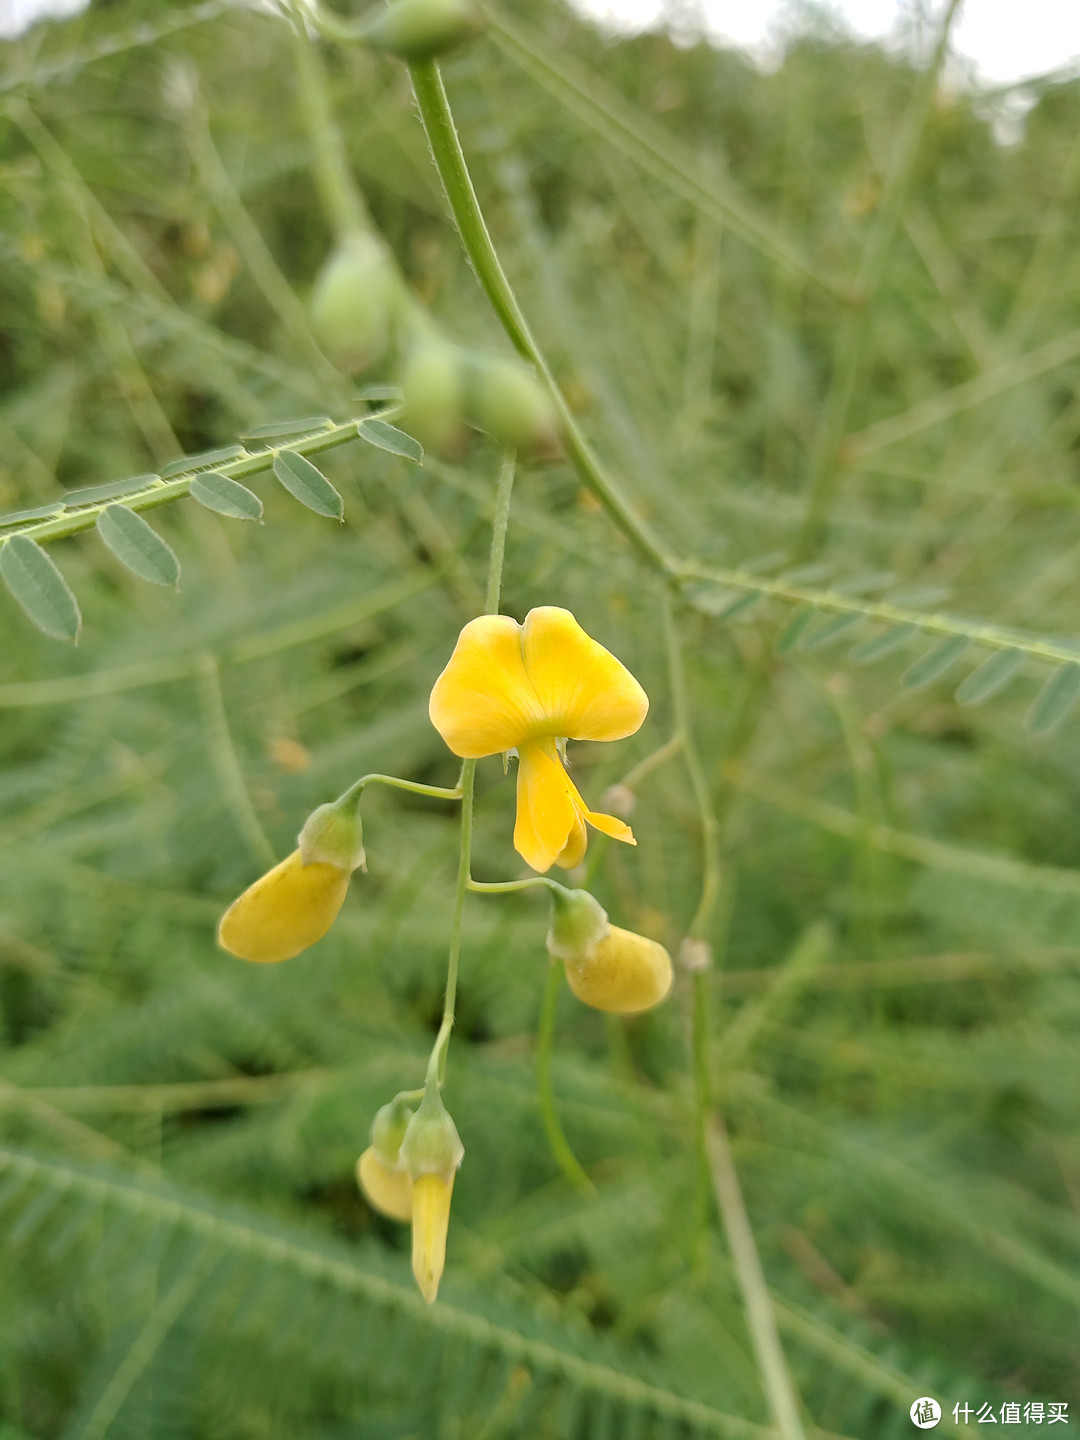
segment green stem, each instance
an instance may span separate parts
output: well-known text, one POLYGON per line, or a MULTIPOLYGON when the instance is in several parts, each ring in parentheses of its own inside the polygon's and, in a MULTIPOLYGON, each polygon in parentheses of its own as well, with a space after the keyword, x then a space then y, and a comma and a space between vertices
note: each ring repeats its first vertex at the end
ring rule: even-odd
POLYGON ((368 785, 378 783, 420 795, 450 800, 460 800, 462 796, 460 784, 453 788, 432 786, 379 773, 372 773, 360 778, 342 794, 338 803, 354 798, 358 799, 368 785))
POLYGON ((494 514, 485 607, 486 614, 498 614, 510 506, 515 475, 515 452, 509 451, 504 455, 499 473, 494 514))
POLYGON ((543 887, 555 891, 569 892, 567 888, 554 881, 542 876, 534 876, 512 881, 498 882, 488 882, 476 881, 470 877, 466 885, 469 890, 478 893, 507 893, 537 887, 543 887))
MULTIPOLYGON (((426 1082, 429 1087, 442 1084, 445 1073, 446 1054, 454 1023, 465 899, 471 882, 471 855, 476 759, 464 759, 456 790, 462 803, 459 860, 448 961, 442 1022, 429 1059, 426 1082)), ((500 467, 486 590, 486 613, 498 614, 502 574, 515 468, 513 456, 508 454, 500 467)))
POLYGON ((583 484, 598 497, 612 518, 650 564, 664 573, 679 574, 679 562, 639 515, 593 451, 579 427, 526 320, 492 243, 470 176, 439 70, 434 60, 409 66, 416 101, 436 165, 464 248, 487 298, 518 352, 534 366, 547 387, 559 417, 568 454, 583 484))
POLYGON ((294 55, 296 61, 301 101, 312 145, 315 178, 325 210, 339 236, 358 231, 373 232, 374 228, 365 203, 351 175, 341 134, 333 119, 325 70, 309 35, 299 0, 289 0, 294 55))
POLYGON ((473 819, 474 782, 476 759, 464 760, 459 784, 462 800, 459 863, 449 950, 442 1022, 429 1059, 426 1082, 428 1086, 441 1085, 445 1074, 446 1053, 454 1024, 465 897, 469 880, 473 819))
POLYGON ((675 724, 672 741, 682 752, 700 820, 702 843, 702 884, 698 906, 687 932, 687 939, 697 942, 692 984, 691 1058, 694 1087, 694 1125, 698 1172, 695 1214, 696 1251, 700 1260, 704 1258, 709 1214, 710 1170, 706 1129, 712 1101, 710 1078, 712 988, 710 981, 712 954, 706 943, 722 882, 720 851, 721 829, 706 774, 693 736, 681 638, 676 620, 674 596, 666 586, 662 598, 662 617, 675 724))
POLYGON ((805 1440, 797 1399, 779 1338, 774 1310, 745 1207, 725 1128, 718 1115, 709 1125, 708 1139, 713 1181, 731 1252, 734 1267, 746 1307, 748 1324, 767 1400, 781 1440, 805 1440))
POLYGON ((567 1179, 581 1193, 588 1195, 595 1194, 595 1187, 573 1152, 563 1132, 556 1108, 551 1075, 552 1052, 558 1001, 564 969, 562 961, 553 958, 550 962, 540 1015, 536 1048, 536 1072, 541 1116, 546 1136, 553 1155, 567 1179))
POLYGON ((700 821, 703 853, 701 894, 698 906, 687 933, 689 938, 702 940, 706 938, 721 888, 720 829, 709 784, 692 731, 681 643, 674 612, 674 598, 669 587, 665 587, 662 599, 662 616, 675 723, 672 745, 677 740, 683 754, 700 821))

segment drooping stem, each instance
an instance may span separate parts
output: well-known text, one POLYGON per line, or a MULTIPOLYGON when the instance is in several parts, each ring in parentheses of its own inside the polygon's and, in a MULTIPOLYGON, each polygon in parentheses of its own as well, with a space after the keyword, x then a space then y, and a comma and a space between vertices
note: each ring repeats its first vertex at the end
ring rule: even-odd
POLYGON ((453 788, 433 786, 379 773, 372 773, 359 778, 340 798, 340 803, 354 798, 358 799, 366 787, 372 784, 380 784, 419 795, 450 800, 458 800, 462 798, 460 784, 453 788))
POLYGON ((557 1005, 564 971, 563 962, 553 957, 550 962, 541 1009, 536 1048, 536 1072, 541 1116, 546 1136, 553 1155, 567 1179, 579 1191, 586 1195, 595 1193, 595 1187, 573 1152, 563 1132, 556 1108, 551 1075, 551 1067, 557 1005))
POLYGON ((670 575, 679 572, 679 562, 641 517, 585 439, 528 324, 493 245, 470 176, 437 64, 430 61, 410 65, 410 74, 421 119, 464 248, 487 298, 518 352, 534 366, 547 387, 558 415, 568 455, 583 484, 596 495, 613 519, 652 566, 670 575))

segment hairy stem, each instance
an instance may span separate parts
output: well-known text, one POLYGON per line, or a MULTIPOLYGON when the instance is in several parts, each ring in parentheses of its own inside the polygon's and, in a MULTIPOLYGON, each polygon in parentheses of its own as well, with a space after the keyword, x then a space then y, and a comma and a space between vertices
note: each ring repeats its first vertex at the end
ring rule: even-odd
POLYGON ((560 420, 568 455, 583 484, 595 494, 616 523, 653 567, 670 574, 678 573, 678 561, 637 512, 584 437, 531 330, 495 250, 472 183, 438 67, 433 60, 409 66, 418 108, 462 244, 491 306, 518 352, 535 366, 550 394, 560 420))

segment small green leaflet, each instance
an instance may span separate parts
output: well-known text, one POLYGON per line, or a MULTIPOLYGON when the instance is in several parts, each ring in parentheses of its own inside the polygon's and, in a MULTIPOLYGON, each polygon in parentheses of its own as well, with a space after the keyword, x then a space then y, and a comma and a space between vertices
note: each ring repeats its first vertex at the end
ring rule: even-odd
POLYGON ((1033 734, 1040 735, 1048 733, 1060 723, 1080 694, 1080 663, 1067 663, 1054 671, 1037 696, 1025 720, 1025 727, 1033 734))
POLYGON ((917 632, 917 626, 913 623, 905 623, 888 629, 859 643, 850 653, 849 659, 855 665, 869 665, 893 652, 905 644, 909 638, 917 632))
POLYGON ((299 419, 276 422, 256 427, 241 434, 242 441, 259 441, 283 438, 308 434, 331 426, 333 422, 328 416, 316 416, 299 419))
POLYGON ((825 648, 834 643, 863 621, 864 617, 858 613, 830 617, 825 624, 803 636, 799 648, 805 652, 811 652, 825 648))
POLYGON ((423 460, 423 447, 413 438, 389 423, 376 418, 360 421, 357 426, 358 436, 376 447, 420 464, 423 460))
POLYGON ((383 402, 400 403, 404 398, 404 392, 400 387, 386 384, 373 384, 363 388, 360 392, 360 398, 370 403, 383 402))
POLYGON ((262 503, 258 496, 241 484, 223 475, 215 473, 203 473, 194 478, 189 492, 194 499, 210 510, 228 517, 244 520, 259 520, 263 512, 262 503))
POLYGON ((243 446, 235 445, 180 458, 163 467, 160 474, 163 479, 172 478, 178 475, 222 464, 245 457, 247 453, 243 446))
POLYGON ((69 491, 63 497, 65 509, 72 509, 117 498, 151 486, 160 479, 157 474, 149 473, 122 480, 91 487, 69 491))
POLYGON ((4 528, 38 519, 53 518, 63 513, 63 502, 55 502, 52 504, 23 510, 0 516, 0 527, 4 528))
POLYGON ((986 658, 975 670, 970 673, 957 689, 955 698, 961 705, 976 706, 985 702, 1004 688, 1015 673, 1023 658, 1020 651, 1006 649, 996 651, 986 658))
POLYGON ((901 678, 903 688, 916 689, 928 686, 944 674, 969 646, 971 642, 967 636, 955 635, 947 637, 915 660, 901 678))
POLYGON ((775 653, 779 655, 786 654, 797 646, 809 625, 817 616, 819 612, 812 608, 803 608, 795 612, 789 619, 780 633, 775 644, 775 653))
POLYGON ((77 600, 60 572, 44 550, 26 536, 12 535, 0 550, 0 575, 9 591, 33 622, 50 637, 76 641, 82 624, 77 600))
POLYGON ((343 519, 343 503, 341 495, 319 470, 303 456, 286 450, 276 456, 273 463, 274 474, 281 484, 301 503, 318 514, 337 519, 343 519))
POLYGON ((118 560, 136 576, 152 583, 169 586, 178 585, 181 570, 179 561, 171 548, 139 514, 121 505, 111 503, 98 517, 97 528, 102 539, 118 560))

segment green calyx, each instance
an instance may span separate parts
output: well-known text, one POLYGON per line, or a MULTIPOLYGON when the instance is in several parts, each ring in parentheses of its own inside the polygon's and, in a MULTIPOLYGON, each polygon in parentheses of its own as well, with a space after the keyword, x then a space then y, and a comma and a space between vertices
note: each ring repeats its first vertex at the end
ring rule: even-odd
POLYGON ((408 1171, 414 1181, 424 1174, 436 1174, 449 1183, 464 1155, 464 1149, 455 1125, 444 1105, 437 1086, 429 1084, 419 1108, 409 1121, 400 1148, 400 1162, 408 1171))
POLYGON ((315 862, 333 865, 350 873, 357 869, 366 869, 358 796, 348 792, 337 800, 318 807, 307 819, 298 837, 298 843, 305 865, 315 862))
POLYGON ((401 1148, 406 1131, 414 1113, 411 1107, 398 1096, 377 1111, 371 1126, 371 1143, 382 1162, 390 1169, 398 1167, 401 1148))
POLYGON ((547 938, 547 947, 552 958, 573 962, 581 959, 595 947, 609 931, 608 915, 597 900, 584 889, 570 890, 560 887, 552 890, 553 907, 551 924, 547 938))
POLYGON ((395 0, 389 6, 360 28, 358 38, 370 47, 388 52, 411 63, 430 60, 464 42, 480 29, 478 18, 471 0, 395 0))

